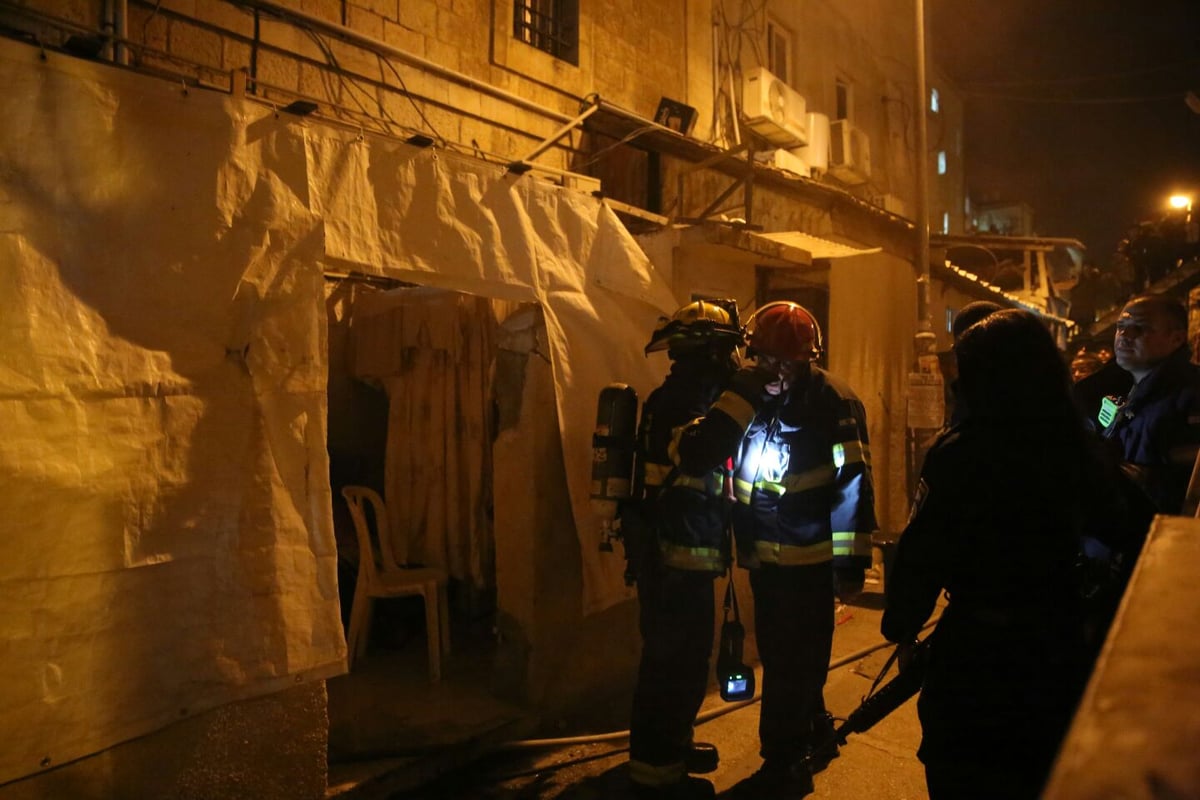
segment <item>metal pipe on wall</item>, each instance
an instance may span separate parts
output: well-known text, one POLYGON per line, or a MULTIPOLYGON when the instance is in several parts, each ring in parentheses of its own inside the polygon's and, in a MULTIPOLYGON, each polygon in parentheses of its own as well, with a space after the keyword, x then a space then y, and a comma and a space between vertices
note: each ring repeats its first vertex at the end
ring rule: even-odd
POLYGON ((114 46, 113 37, 115 33, 115 0, 104 0, 100 27, 104 40, 103 46, 100 53, 100 58, 105 61, 114 61, 114 46))
POLYGON ((115 63, 123 65, 129 65, 129 50, 125 43, 128 37, 128 0, 114 0, 114 18, 116 39, 115 54, 115 63))
MULTIPOLYGON (((467 75, 419 57, 349 28, 268 0, 229 0, 234 4, 255 10, 318 30, 376 53, 381 54, 505 101, 524 109, 563 123, 570 122, 574 117, 554 110, 467 75)), ((583 98, 576 98, 582 104, 583 98)))
POLYGON ((924 0, 915 0, 916 45, 917 117, 917 160, 916 168, 918 180, 917 194, 918 268, 917 304, 918 318, 918 358, 922 353, 921 344, 927 344, 931 349, 936 343, 933 334, 930 305, 930 257, 928 149, 926 58, 924 0), (924 343, 923 338, 931 338, 932 342, 924 343), (922 337, 922 333, 927 333, 929 337, 922 337))

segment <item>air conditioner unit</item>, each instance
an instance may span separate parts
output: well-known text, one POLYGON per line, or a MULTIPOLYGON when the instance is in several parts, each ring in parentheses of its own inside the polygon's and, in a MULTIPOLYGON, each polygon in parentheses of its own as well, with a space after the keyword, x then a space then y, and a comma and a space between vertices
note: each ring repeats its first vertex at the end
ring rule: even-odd
POLYGON ((758 67, 745 74, 743 85, 743 112, 748 126, 772 143, 785 147, 798 147, 808 144, 808 134, 805 98, 765 68, 758 67))
POLYGON ((811 169, 806 161, 795 153, 781 148, 768 151, 761 151, 755 154, 755 160, 761 163, 791 172, 803 177, 810 177, 811 169))
POLYGON ((852 125, 847 119, 832 121, 831 127, 829 173, 846 184, 860 184, 866 182, 871 173, 870 154, 870 141, 866 133, 852 125))

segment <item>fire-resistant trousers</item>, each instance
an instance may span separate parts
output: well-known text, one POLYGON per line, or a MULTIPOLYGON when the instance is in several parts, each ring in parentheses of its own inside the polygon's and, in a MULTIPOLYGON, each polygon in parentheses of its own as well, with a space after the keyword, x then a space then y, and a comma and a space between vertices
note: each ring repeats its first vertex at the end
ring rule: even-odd
POLYGON ((831 653, 834 624, 834 594, 832 566, 827 562, 819 565, 783 566, 769 564, 750 570, 750 581, 753 594, 756 638, 763 676, 759 731, 761 754, 764 760, 791 763, 804 755, 805 748, 811 744, 813 719, 825 712, 823 693, 831 653))
POLYGON ((640 783, 668 783, 682 778, 684 757, 692 741, 693 723, 706 694, 715 625, 713 573, 682 570, 656 565, 638 579, 642 649, 637 684, 634 694, 630 733, 631 778, 640 783))

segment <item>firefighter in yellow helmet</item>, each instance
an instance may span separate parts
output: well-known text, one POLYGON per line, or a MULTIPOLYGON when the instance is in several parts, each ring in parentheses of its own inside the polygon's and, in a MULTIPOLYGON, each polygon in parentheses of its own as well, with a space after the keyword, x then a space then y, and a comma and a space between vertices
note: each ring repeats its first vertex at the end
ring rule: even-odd
POLYGON ((694 721, 706 694, 714 628, 713 580, 728 568, 727 524, 731 501, 727 496, 728 465, 719 463, 699 474, 684 474, 677 465, 673 442, 676 432, 692 420, 707 413, 737 367, 737 350, 743 341, 735 302, 731 300, 700 300, 684 306, 671 317, 662 319, 646 347, 646 354, 665 351, 672 364, 666 379, 645 400, 638 435, 638 479, 635 483, 640 535, 626 529, 626 547, 637 577, 642 651, 631 716, 629 776, 635 798, 712 798, 712 783, 688 774, 715 770, 718 758, 715 746, 692 741, 694 721))
POLYGON ((759 727, 762 768, 730 790, 734 798, 799 798, 813 792, 812 774, 838 755, 822 694, 832 646, 835 595, 847 602, 861 592, 865 570, 871 562, 871 535, 876 528, 865 409, 850 387, 814 363, 824 347, 816 317, 797 303, 775 302, 758 309, 747 324, 747 356, 756 362, 735 374, 711 411, 682 430, 676 444, 682 471, 695 475, 735 454, 733 529, 739 566, 750 570, 756 638, 764 674, 759 727))

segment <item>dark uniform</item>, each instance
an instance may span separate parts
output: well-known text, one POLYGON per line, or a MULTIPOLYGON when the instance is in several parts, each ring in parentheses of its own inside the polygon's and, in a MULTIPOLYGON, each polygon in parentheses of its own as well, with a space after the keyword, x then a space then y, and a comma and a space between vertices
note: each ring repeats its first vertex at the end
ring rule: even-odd
POLYGON ((756 640, 764 672, 760 735, 763 760, 791 763, 813 745, 813 726, 828 725, 823 693, 831 652, 834 623, 834 570, 844 571, 859 585, 871 560, 871 533, 877 529, 865 414, 861 403, 848 386, 814 365, 806 382, 793 388, 782 403, 775 399, 762 405, 741 444, 735 476, 736 506, 733 519, 739 563, 749 568, 755 603, 756 640))
POLYGON ((1200 368, 1190 362, 1188 347, 1183 347, 1173 353, 1142 380, 1134 385, 1127 398, 1121 401, 1115 417, 1103 432, 1104 438, 1119 446, 1119 455, 1125 461, 1139 468, 1140 482, 1162 514, 1181 514, 1187 488, 1200 443, 1200 368))
POLYGON ((697 469, 736 449, 734 529, 740 566, 748 567, 754 596, 756 638, 764 672, 759 734, 765 765, 792 765, 800 759, 828 723, 822 698, 834 628, 834 569, 859 582, 871 561, 871 533, 877 528, 864 407, 848 386, 814 365, 809 374, 782 397, 768 398, 750 371, 741 370, 706 418, 695 423, 683 433, 679 449, 685 466, 697 469))
POLYGON ((728 470, 723 460, 693 471, 681 467, 676 436, 689 422, 706 414, 736 367, 735 349, 744 340, 734 300, 700 300, 679 309, 671 319, 662 318, 645 352, 666 351, 674 363, 663 384, 646 398, 638 431, 638 465, 634 494, 638 500, 632 512, 640 535, 625 535, 638 588, 642 650, 631 718, 629 775, 635 797, 679 800, 714 797, 712 783, 686 773, 712 771, 718 765, 715 746, 692 743, 693 725, 707 690, 715 621, 713 579, 728 567, 728 470))
POLYGON ((716 369, 710 361, 703 358, 675 360, 666 381, 646 398, 639 433, 646 497, 641 507, 644 518, 655 534, 637 570, 642 653, 633 705, 630 741, 630 776, 634 782, 649 786, 671 785, 682 779, 692 739, 693 722, 706 694, 715 625, 713 579, 728 567, 726 536, 729 502, 723 493, 727 471, 720 465, 693 475, 680 469, 674 435, 687 423, 706 414, 720 392, 729 371, 716 369))
POLYGON ((918 705, 923 735, 918 755, 926 765, 931 797, 1036 798, 1086 680, 1092 651, 1085 640, 1084 612, 1077 582, 1076 561, 1083 532, 1115 546, 1127 531, 1120 493, 1079 438, 1056 421, 1023 419, 983 424, 969 419, 939 439, 926 458, 911 520, 900 538, 895 563, 887 581, 887 603, 881 630, 891 642, 912 642, 931 615, 944 588, 950 601, 937 628, 918 705))
POLYGON ((1096 646, 1089 639, 1089 597, 1079 565, 1084 539, 1093 539, 1116 552, 1131 552, 1130 541, 1145 534, 1137 529, 1116 465, 1103 459, 1099 445, 1084 428, 1072 398, 1067 366, 1042 321, 1029 312, 1005 309, 972 326, 957 345, 961 389, 967 411, 964 421, 938 440, 925 458, 910 520, 900 538, 886 585, 887 603, 880 627, 887 640, 911 644, 931 615, 943 589, 949 601, 925 652, 923 684, 917 706, 923 733, 918 755, 924 764, 931 799, 1031 800, 1038 797, 1087 677, 1096 646))

